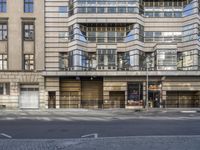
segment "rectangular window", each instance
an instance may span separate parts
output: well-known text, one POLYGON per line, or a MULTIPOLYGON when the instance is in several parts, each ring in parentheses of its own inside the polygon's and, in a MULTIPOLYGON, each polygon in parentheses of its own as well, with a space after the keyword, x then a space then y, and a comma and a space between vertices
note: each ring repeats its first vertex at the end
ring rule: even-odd
POLYGON ((7 61, 8 63, 7 55, 3 54, 0 54, 0 70, 7 70, 7 61))
POLYGON ((103 7, 98 7, 97 9, 97 13, 104 13, 105 12, 105 8, 103 7))
POLYGON ((86 13, 86 8, 84 7, 78 7, 77 10, 78 13, 86 13))
POLYGON ((118 7, 118 13, 126 13, 126 7, 118 7))
POLYGON ((105 41, 105 32, 97 32, 97 42, 100 43, 104 43, 105 41))
POLYGON ((0 83, 0 95, 9 95, 10 93, 10 84, 8 83, 0 83))
POLYGON ((127 97, 128 95, 127 105, 130 106, 143 106, 143 83, 128 83, 128 93, 127 97))
POLYGON ((24 70, 34 70, 34 55, 32 54, 25 54, 24 57, 24 70))
POLYGON ((33 13, 33 8, 34 10, 33 6, 34 4, 33 0, 24 0, 24 12, 27 13, 33 13))
POLYGON ((23 34, 24 40, 34 40, 34 23, 24 23, 23 26, 23 34))
POLYGON ((87 10, 88 13, 96 13, 96 7, 88 7, 87 10))
POLYGON ((173 12, 164 12, 164 17, 172 18, 171 17, 173 16, 172 13, 173 12))
POLYGON ((163 13, 161 12, 155 12, 154 15, 154 17, 159 17, 157 18, 163 17, 163 13))
POLYGON ((153 12, 145 12, 144 16, 145 14, 145 17, 153 17, 153 12))
POLYGON ((8 35, 7 28, 7 24, 5 23, 1 23, 0 26, 0 41, 7 40, 7 33, 8 35))
POLYGON ((116 7, 108 7, 108 13, 116 13, 116 7))
POLYGON ((60 68, 61 70, 65 70, 68 69, 69 65, 68 58, 68 56, 69 58, 68 53, 60 53, 60 68))
POLYGON ((6 7, 7 3, 6 0, 0 0, 0 12, 6 12, 7 10, 7 5, 6 7))
POLYGON ((165 49, 167 50, 157 50, 157 57, 156 55, 157 63, 157 70, 176 70, 177 68, 177 51, 175 50, 169 50, 165 49))
POLYGON ((128 13, 137 13, 137 8, 131 7, 126 8, 128 9, 128 13))
POLYGON ((123 42, 124 38, 124 32, 117 32, 117 42, 123 42))
POLYGON ((98 65, 98 69, 103 70, 117 69, 116 68, 116 61, 117 55, 116 50, 112 49, 99 49, 101 50, 97 50, 98 65))
POLYGON ((174 12, 174 17, 178 18, 182 17, 182 12, 174 12))
POLYGON ((115 42, 115 32, 108 32, 108 42, 113 43, 111 42, 115 42))
POLYGON ((92 42, 96 42, 96 32, 88 32, 88 41, 92 42))

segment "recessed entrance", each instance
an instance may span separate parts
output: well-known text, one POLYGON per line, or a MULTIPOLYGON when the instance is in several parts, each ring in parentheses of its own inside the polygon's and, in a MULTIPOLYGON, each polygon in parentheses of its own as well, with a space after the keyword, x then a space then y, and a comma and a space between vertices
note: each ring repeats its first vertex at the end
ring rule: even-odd
POLYGON ((56 108, 56 92, 55 91, 52 91, 48 92, 48 108, 56 108))

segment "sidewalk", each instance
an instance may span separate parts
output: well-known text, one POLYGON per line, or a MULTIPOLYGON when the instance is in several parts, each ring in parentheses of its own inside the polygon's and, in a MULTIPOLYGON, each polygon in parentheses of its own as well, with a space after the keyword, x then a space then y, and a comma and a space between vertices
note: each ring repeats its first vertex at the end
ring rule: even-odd
POLYGON ((147 110, 145 109, 103 109, 105 110, 100 109, 96 110, 82 109, 57 109, 37 110, 0 110, 0 116, 1 118, 6 117, 18 117, 18 118, 22 117, 26 117, 28 118, 37 116, 38 117, 88 117, 128 117, 132 118, 151 117, 175 117, 179 116, 186 117, 200 117, 200 108, 180 108, 176 109, 162 108, 156 108, 152 109, 152 108, 147 110))

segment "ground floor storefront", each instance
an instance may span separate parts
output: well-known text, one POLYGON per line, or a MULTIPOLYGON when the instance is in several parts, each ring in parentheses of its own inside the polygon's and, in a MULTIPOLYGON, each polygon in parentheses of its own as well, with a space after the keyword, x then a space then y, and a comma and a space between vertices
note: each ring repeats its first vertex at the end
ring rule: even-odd
POLYGON ((149 76, 148 87, 147 87, 146 76, 73 76, 69 77, 59 76, 43 77, 40 73, 20 72, 5 72, 0 74, 0 109, 61 109, 74 108, 97 109, 124 108, 128 109, 143 108, 147 106, 151 108, 200 108, 200 77, 193 77, 189 76, 185 77, 177 77, 149 76), (147 101, 147 95, 148 97, 148 104, 147 101))
POLYGON ((134 109, 135 108, 144 108, 147 104, 147 94, 148 96, 148 107, 155 108, 191 108, 200 107, 200 78, 184 77, 149 77, 148 88, 147 87, 146 77, 48 77, 45 79, 47 104, 48 108, 78 108, 97 109, 120 108, 134 109))

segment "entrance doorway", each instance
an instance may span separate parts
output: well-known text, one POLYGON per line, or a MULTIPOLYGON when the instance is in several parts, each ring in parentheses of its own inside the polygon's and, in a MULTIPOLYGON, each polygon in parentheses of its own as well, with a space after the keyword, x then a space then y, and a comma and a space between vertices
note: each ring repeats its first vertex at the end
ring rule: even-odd
POLYGON ((48 108, 56 108, 56 92, 55 91, 52 91, 48 92, 48 108))
POLYGON ((161 107, 160 106, 161 101, 160 103, 161 95, 161 83, 159 82, 150 82, 149 85, 148 89, 148 93, 149 107, 157 108, 161 107))

